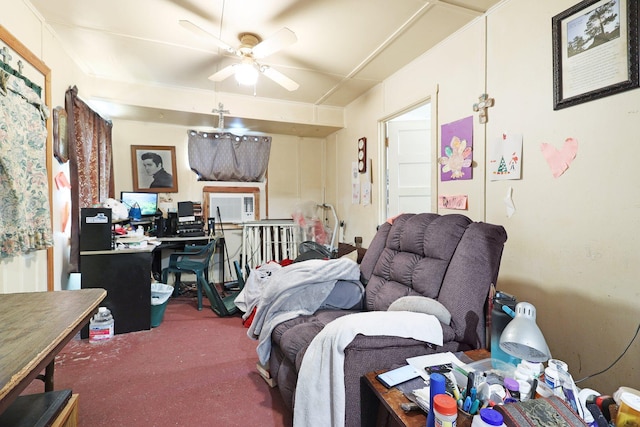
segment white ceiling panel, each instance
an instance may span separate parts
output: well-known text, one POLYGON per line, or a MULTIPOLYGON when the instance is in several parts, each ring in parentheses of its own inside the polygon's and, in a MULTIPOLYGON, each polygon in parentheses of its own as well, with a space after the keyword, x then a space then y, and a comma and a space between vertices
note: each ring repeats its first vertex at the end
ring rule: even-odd
POLYGON ((114 81, 147 83, 160 86, 212 90, 222 93, 249 95, 310 104, 343 107, 405 65, 496 4, 500 0, 393 0, 281 0, 274 2, 259 0, 112 0, 108 1, 70 0, 25 0, 30 2, 43 17, 80 67, 89 75, 114 81), (239 33, 252 32, 264 40, 285 26, 295 33, 298 41, 258 62, 276 69, 299 84, 299 89, 290 92, 261 74, 255 88, 238 85, 232 77, 218 83, 208 80, 209 76, 228 65, 238 63, 241 58, 219 49, 213 39, 199 36, 179 25, 178 20, 187 20, 236 49, 240 47, 239 33))

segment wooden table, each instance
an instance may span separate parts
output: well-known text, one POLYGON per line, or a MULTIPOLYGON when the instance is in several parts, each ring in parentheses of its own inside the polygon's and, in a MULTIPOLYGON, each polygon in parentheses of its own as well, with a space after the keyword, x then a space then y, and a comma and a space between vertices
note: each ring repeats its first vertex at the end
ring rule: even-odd
MULTIPOLYGON (((400 404, 410 402, 401 391, 394 387, 389 389, 376 379, 377 375, 386 371, 386 370, 371 371, 365 375, 365 381, 382 404, 379 408, 377 426, 391 426, 424 427, 426 424, 426 417, 424 412, 420 410, 406 412, 401 409, 400 404)), ((490 358, 490 352, 484 349, 466 351, 464 354, 474 361, 490 358)), ((458 414, 457 427, 470 427, 472 418, 463 416, 458 414)))
POLYGON ((53 391, 54 358, 57 354, 89 321, 106 295, 104 288, 66 291, 0 294, 0 413, 2 413, 41 372, 45 369, 45 391, 53 391))

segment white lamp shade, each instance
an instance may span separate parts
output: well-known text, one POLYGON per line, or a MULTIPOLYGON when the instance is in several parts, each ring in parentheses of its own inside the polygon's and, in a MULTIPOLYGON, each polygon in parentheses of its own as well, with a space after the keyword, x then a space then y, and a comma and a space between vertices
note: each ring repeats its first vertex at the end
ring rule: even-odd
POLYGON ((235 77, 238 83, 242 85, 252 86, 256 84, 259 72, 255 66, 251 63, 247 62, 243 62, 235 67, 235 77))
POLYGON ((515 357, 532 362, 546 362, 551 356, 545 338, 536 323, 536 310, 534 306, 527 302, 521 302, 516 305, 515 316, 504 329, 500 338, 500 348, 507 353, 515 357))

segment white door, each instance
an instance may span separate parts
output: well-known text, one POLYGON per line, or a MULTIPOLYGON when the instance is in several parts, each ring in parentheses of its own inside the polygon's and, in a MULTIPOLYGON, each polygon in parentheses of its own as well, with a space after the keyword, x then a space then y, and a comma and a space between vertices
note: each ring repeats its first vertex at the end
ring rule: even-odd
POLYGON ((387 151, 387 192, 387 217, 391 217, 401 213, 412 213, 431 212, 432 142, 431 144, 430 108, 423 114, 422 108, 419 120, 409 119, 404 115, 387 123, 388 146, 387 151))

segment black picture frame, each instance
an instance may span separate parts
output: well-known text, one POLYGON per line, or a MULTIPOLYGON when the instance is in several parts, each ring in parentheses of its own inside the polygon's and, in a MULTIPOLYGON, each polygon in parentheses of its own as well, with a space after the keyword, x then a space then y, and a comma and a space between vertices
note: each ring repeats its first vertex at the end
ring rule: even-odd
POLYGON ((553 52, 554 111, 619 93, 639 87, 638 0, 585 0, 552 17, 553 52), (599 28, 592 24, 597 21, 605 24, 599 28))
POLYGON ((176 153, 174 146, 157 146, 131 145, 131 155, 133 182, 133 187, 134 191, 142 192, 173 193, 178 192, 176 153), (145 168, 143 156, 147 157, 148 153, 154 156, 159 156, 161 160, 164 178, 169 178, 170 182, 163 182, 164 185, 160 186, 154 185, 154 182, 159 175, 149 176, 145 168))

